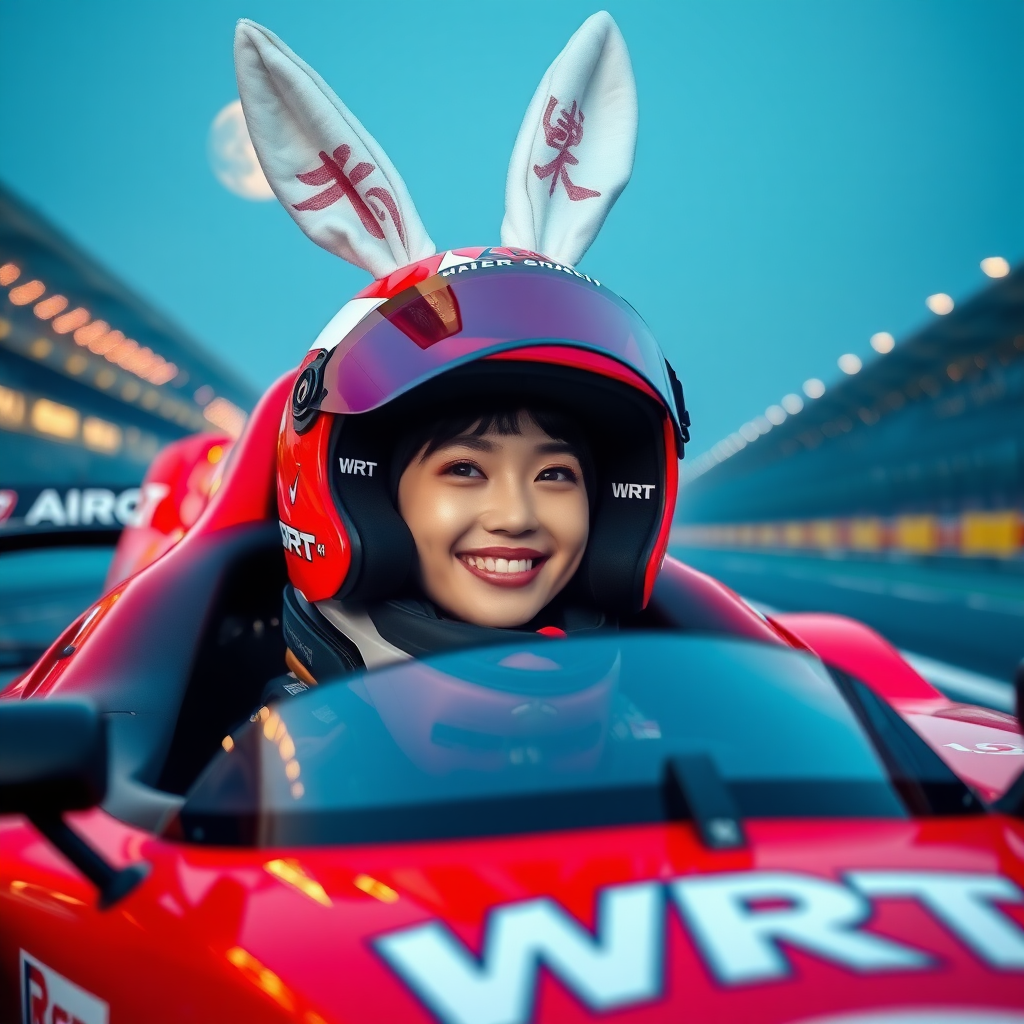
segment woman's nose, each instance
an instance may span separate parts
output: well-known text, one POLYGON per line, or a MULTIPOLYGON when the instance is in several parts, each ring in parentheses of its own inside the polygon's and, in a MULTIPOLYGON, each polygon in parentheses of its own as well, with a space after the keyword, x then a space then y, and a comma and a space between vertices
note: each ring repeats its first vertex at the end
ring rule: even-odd
POLYGON ((518 535, 535 530, 539 525, 531 489, 528 483, 507 477, 494 481, 493 502, 490 508, 482 518, 481 525, 490 532, 518 535))

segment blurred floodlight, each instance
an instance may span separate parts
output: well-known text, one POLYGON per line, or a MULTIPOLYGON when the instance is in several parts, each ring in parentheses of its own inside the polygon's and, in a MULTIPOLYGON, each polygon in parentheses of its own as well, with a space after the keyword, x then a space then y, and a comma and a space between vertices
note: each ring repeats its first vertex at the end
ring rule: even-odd
POLYGON ((839 357, 837 361, 839 367, 845 374, 852 375, 858 373, 862 367, 862 361, 856 354, 848 353, 839 357))
POLYGON ((1007 276, 1010 271, 1010 266, 1008 262, 1005 258, 998 256, 994 256, 983 259, 980 264, 981 268, 985 274, 991 278, 1001 278, 1007 276))
POLYGON ((870 343, 873 349, 880 354, 886 354, 892 351, 895 346, 895 340, 892 334, 888 332, 879 332, 871 336, 870 343))
POLYGON ((765 416, 772 425, 779 425, 787 419, 787 414, 784 408, 780 405, 770 405, 765 412, 765 416))
POLYGON ((753 422, 748 422, 741 427, 739 432, 744 439, 748 442, 753 442, 760 436, 760 432, 757 427, 753 422))
POLYGON ((729 436, 729 439, 734 446, 737 452, 746 446, 748 442, 738 430, 729 436))
POLYGON ((766 416, 762 415, 755 418, 752 422, 759 435, 767 434, 772 428, 772 423, 768 420, 766 416))
POLYGON ((788 414, 794 415, 803 410, 804 403, 800 396, 794 393, 790 393, 783 397, 780 403, 788 414))
POLYGON ((820 398, 825 392, 825 385, 820 379, 814 378, 810 378, 804 382, 802 389, 805 395, 812 399, 820 398))
POLYGON ((929 296, 926 300, 927 307, 934 313, 938 315, 945 315, 951 312, 954 307, 954 301, 947 293, 937 293, 929 296))

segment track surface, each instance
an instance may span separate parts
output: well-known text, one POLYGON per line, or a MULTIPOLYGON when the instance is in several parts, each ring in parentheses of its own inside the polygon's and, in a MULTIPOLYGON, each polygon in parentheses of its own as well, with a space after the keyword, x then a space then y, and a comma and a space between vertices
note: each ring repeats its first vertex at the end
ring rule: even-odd
POLYGON ((966 567, 932 567, 915 563, 886 563, 741 551, 734 552, 673 546, 671 553, 696 568, 718 578, 745 597, 787 611, 829 611, 859 618, 900 647, 1005 681, 1012 680, 1016 665, 1024 656, 1024 575, 1007 570, 985 573, 966 567))

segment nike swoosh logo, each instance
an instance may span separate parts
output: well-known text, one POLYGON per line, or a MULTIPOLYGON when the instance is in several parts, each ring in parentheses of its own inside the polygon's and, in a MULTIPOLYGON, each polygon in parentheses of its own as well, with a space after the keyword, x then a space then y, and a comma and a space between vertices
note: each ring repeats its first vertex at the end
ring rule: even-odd
POLYGON ((289 495, 291 504, 294 505, 296 498, 297 488, 299 477, 299 471, 297 470, 295 479, 289 487, 289 495))

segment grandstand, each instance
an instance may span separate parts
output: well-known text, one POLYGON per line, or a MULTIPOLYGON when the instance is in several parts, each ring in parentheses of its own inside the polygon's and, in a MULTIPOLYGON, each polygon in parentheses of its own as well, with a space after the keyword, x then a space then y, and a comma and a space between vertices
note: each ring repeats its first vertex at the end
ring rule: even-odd
POLYGON ((131 517, 144 471, 161 445, 189 433, 210 429, 237 436, 257 395, 253 389, 124 285, 12 193, 0 185, 0 538, 52 530, 82 531, 116 528, 131 517))
POLYGON ((778 406, 778 422, 723 441, 685 474, 674 541, 692 547, 856 554, 867 558, 896 555, 996 559, 1006 563, 1022 560, 1024 548, 1024 268, 1015 269, 948 315, 936 317, 929 325, 799 407, 798 397, 789 416, 778 406))

